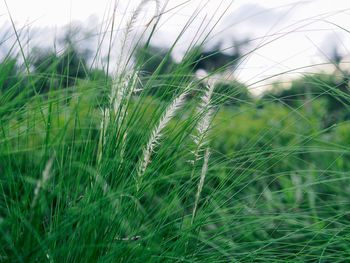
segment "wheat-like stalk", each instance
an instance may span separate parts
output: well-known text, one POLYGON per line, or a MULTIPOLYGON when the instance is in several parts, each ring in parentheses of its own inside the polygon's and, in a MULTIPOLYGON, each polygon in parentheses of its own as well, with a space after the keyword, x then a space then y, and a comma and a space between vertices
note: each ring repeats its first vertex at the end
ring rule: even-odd
MULTIPOLYGON (((127 74, 120 78, 118 83, 115 83, 112 88, 110 99, 110 103, 113 109, 113 113, 116 119, 115 119, 118 124, 118 128, 119 132, 117 130, 115 134, 120 134, 120 130, 123 122, 127 115, 127 107, 133 93, 135 92, 138 81, 139 80, 137 72, 127 74)), ((100 128, 101 131, 99 141, 97 157, 98 170, 96 178, 96 183, 100 178, 100 166, 102 158, 103 152, 103 148, 106 142, 106 132, 109 124, 110 118, 110 111, 107 107, 107 109, 102 110, 103 117, 101 121, 100 128)), ((124 159, 124 155, 126 147, 126 143, 127 131, 125 130, 122 139, 120 154, 120 162, 122 163, 124 159)), ((107 182, 104 185, 104 193, 108 187, 107 182)))
POLYGON ((113 84, 110 99, 110 103, 113 107, 114 113, 118 121, 119 127, 122 121, 127 115, 126 111, 127 105, 130 101, 130 99, 133 93, 140 90, 136 90, 137 85, 139 82, 138 71, 134 72, 129 72, 120 76, 118 80, 113 84))
MULTIPOLYGON (((194 160, 192 161, 193 165, 199 160, 201 159, 200 152, 208 142, 207 138, 212 118, 213 113, 213 109, 210 109, 210 106, 213 92, 215 87, 214 83, 207 83, 207 87, 205 92, 201 98, 201 102, 197 108, 197 112, 200 116, 205 112, 204 116, 200 118, 198 122, 196 127, 197 133, 193 138, 196 145, 196 150, 192 153, 194 153, 194 160)), ((191 225, 192 227, 201 192, 203 188, 206 174, 208 167, 209 158, 210 154, 210 150, 209 145, 205 151, 200 181, 199 182, 192 214, 191 225)), ((195 166, 193 166, 191 177, 193 177, 195 169, 195 166)))
POLYGON ((102 110, 102 113, 103 117, 101 121, 100 128, 101 132, 100 133, 98 149, 98 153, 97 155, 98 157, 97 162, 99 166, 102 158, 102 152, 104 144, 105 144, 106 132, 109 122, 109 118, 110 112, 109 114, 109 109, 104 109, 106 110, 102 110))
MULTIPOLYGON (((143 150, 143 154, 138 167, 138 176, 140 181, 150 161, 150 158, 155 146, 156 146, 163 135, 162 131, 166 127, 169 122, 174 116, 176 111, 181 108, 185 101, 185 98, 188 92, 186 91, 179 96, 168 106, 157 125, 152 131, 151 135, 146 146, 143 150)), ((137 182, 137 188, 139 189, 141 182, 137 182)))
POLYGON ((199 182, 197 191, 195 199, 194 207, 193 209, 191 223, 191 227, 193 224, 195 215, 198 204, 199 199, 204 185, 204 181, 206 176, 210 154, 210 148, 208 147, 207 146, 206 151, 204 157, 204 162, 202 168, 201 177, 199 182))
MULTIPOLYGON (((145 5, 149 2, 150 2, 154 1, 156 4, 156 8, 154 18, 160 16, 159 1, 157 0, 142 0, 136 8, 132 13, 132 15, 128 21, 127 21, 124 32, 121 42, 121 50, 118 61, 116 74, 117 76, 122 74, 126 68, 129 61, 130 60, 125 58, 126 48, 131 45, 130 44, 130 35, 133 30, 134 30, 136 21, 145 5), (124 59, 125 61, 125 65, 122 65, 124 59)), ((148 27, 152 21, 153 19, 151 21, 147 23, 146 27, 148 27)))
POLYGON ((192 152, 194 155, 194 160, 191 161, 193 165, 197 160, 201 159, 200 154, 204 147, 208 142, 206 139, 207 137, 213 113, 213 109, 210 109, 210 107, 212 96, 215 86, 216 85, 210 84, 208 83, 207 87, 205 92, 201 98, 201 102, 197 108, 196 113, 202 117, 198 120, 196 127, 196 135, 192 136, 193 140, 194 141, 196 145, 196 149, 192 152), (202 114, 205 113, 204 115, 202 114))
MULTIPOLYGON (((125 51, 128 44, 130 35, 134 28, 137 19, 146 3, 152 0, 142 0, 132 14, 131 18, 127 21, 121 44, 121 52, 117 64, 116 71, 114 75, 114 83, 111 90, 110 97, 110 107, 113 109, 114 115, 118 124, 118 130, 116 134, 121 135, 121 126, 127 115, 127 107, 132 94, 138 91, 136 88, 139 78, 138 77, 138 71, 125 72, 127 64, 122 66, 122 63, 125 58, 125 51)), ((105 142, 106 132, 109 122, 110 115, 108 109, 103 112, 104 117, 101 123, 101 133, 99 141, 98 154, 98 164, 100 164, 102 157, 102 149, 105 142)), ((123 161, 126 145, 127 130, 125 130, 121 139, 122 141, 122 148, 120 152, 121 162, 123 161)), ((154 0, 156 3, 156 15, 158 15, 159 9, 159 4, 158 0, 154 0)), ((129 61, 127 58, 126 64, 129 61)))
POLYGON ((140 3, 132 13, 132 15, 126 24, 123 36, 121 43, 121 50, 117 66, 117 76, 121 75, 125 68, 126 67, 121 65, 123 61, 126 48, 128 46, 130 33, 133 31, 137 18, 141 12, 143 7, 148 1, 149 0, 144 0, 140 2, 140 3))
POLYGON ((44 170, 42 174, 42 176, 40 180, 38 180, 36 187, 34 191, 34 198, 32 202, 32 207, 34 207, 35 206, 39 196, 39 193, 41 188, 45 187, 45 186, 51 175, 50 172, 53 163, 54 157, 53 155, 47 162, 44 170))
MULTIPOLYGON (((123 121, 127 115, 127 107, 133 93, 137 91, 136 87, 139 80, 138 76, 138 72, 125 74, 123 77, 120 77, 119 81, 115 83, 112 87, 110 99, 110 105, 112 106, 114 115, 118 124, 118 129, 120 129, 123 121)), ((106 132, 109 124, 110 118, 110 110, 105 108, 102 112, 103 118, 102 118, 100 127, 101 131, 99 140, 98 155, 98 164, 100 164, 102 157, 102 149, 105 144, 106 140, 106 132)), ((122 138, 123 142, 122 144, 124 148, 121 151, 121 159, 123 158, 122 156, 125 150, 125 139, 127 135, 126 130, 122 138)))
MULTIPOLYGON (((114 103, 114 112, 116 116, 119 130, 120 131, 123 122, 127 116, 127 108, 133 93, 136 92, 136 88, 139 81, 138 74, 137 70, 136 72, 132 73, 134 74, 129 73, 121 84, 121 86, 118 90, 118 96, 116 99, 114 103)), ((127 130, 125 130, 123 135, 121 139, 122 143, 120 153, 120 159, 123 163, 126 146, 127 130)), ((120 132, 117 134, 121 134, 120 132)))

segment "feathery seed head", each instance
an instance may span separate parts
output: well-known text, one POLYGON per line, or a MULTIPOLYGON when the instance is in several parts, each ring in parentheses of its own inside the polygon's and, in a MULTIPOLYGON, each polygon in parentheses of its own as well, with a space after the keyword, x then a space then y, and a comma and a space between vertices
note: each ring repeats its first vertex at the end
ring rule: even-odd
POLYGON ((201 193, 204 185, 204 181, 206 176, 210 154, 210 148, 208 147, 207 146, 204 157, 204 162, 202 168, 201 177, 199 182, 197 191, 195 199, 194 207, 192 213, 191 226, 193 223, 200 196, 201 193))
POLYGON ((34 191, 34 198, 32 203, 32 207, 34 207, 36 204, 37 200, 39 196, 39 192, 41 188, 45 187, 46 183, 49 179, 51 174, 50 173, 51 168, 53 163, 54 158, 54 154, 46 164, 44 171, 43 171, 41 179, 38 182, 34 191))
MULTIPOLYGON (((138 168, 138 177, 142 177, 150 161, 150 157, 152 152, 153 152, 154 148, 159 142, 163 134, 162 135, 162 130, 166 127, 169 122, 174 116, 177 110, 182 107, 185 101, 185 98, 188 93, 188 89, 187 88, 185 92, 184 92, 179 96, 168 106, 157 125, 153 130, 146 146, 143 151, 143 157, 140 162, 138 168)), ((138 189, 140 187, 139 182, 137 185, 138 189)))

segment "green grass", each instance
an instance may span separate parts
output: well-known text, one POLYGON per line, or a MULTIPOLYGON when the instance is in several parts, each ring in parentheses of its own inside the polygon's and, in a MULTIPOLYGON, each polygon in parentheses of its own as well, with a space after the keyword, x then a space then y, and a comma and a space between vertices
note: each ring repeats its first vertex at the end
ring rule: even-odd
MULTIPOLYGON (((67 72, 57 72, 58 60, 42 74, 32 73, 26 59, 26 73, 19 72, 1 90, 0 121, 0 261, 7 262, 346 262, 350 260, 349 197, 350 186, 349 165, 350 152, 349 121, 344 120, 332 126, 322 126, 325 98, 313 98, 309 109, 302 100, 296 107, 263 99, 259 101, 242 101, 240 105, 227 106, 224 101, 234 99, 235 92, 223 96, 217 93, 214 85, 200 85, 208 80, 193 80, 190 70, 191 53, 173 70, 174 74, 162 73, 172 48, 151 76, 145 76, 139 72, 146 61, 141 56, 129 70, 135 50, 123 56, 130 65, 120 63, 113 81, 104 78, 84 80, 76 77, 70 86, 67 72), (40 85, 50 87, 42 90, 40 85)), ((308 80, 344 103, 348 100, 348 95, 332 86, 324 80, 312 76, 308 80)), ((14 63, 9 60, 1 64, 0 80, 8 80, 14 63)), ((133 24, 132 18, 125 33, 125 40, 129 37, 133 24)), ((146 48, 153 35, 153 31, 144 37, 146 48)), ((149 27, 157 26, 157 19, 149 27)))

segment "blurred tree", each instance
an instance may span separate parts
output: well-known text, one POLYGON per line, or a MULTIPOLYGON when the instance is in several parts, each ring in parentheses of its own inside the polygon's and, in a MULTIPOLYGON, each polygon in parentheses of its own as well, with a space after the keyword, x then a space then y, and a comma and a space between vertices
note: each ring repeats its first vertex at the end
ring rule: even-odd
POLYGON ((269 99, 273 98, 275 102, 281 102, 295 108, 304 106, 308 107, 312 107, 313 101, 319 98, 322 98, 326 100, 327 114, 323 119, 324 125, 327 127, 341 120, 350 119, 350 94, 349 87, 350 75, 346 71, 341 75, 337 74, 321 73, 310 75, 306 75, 300 78, 291 81, 291 87, 287 89, 283 88, 276 82, 273 89, 265 92, 263 99, 269 99))
POLYGON ((192 64, 192 70, 196 71, 201 69, 207 72, 219 71, 223 71, 229 69, 235 68, 239 60, 244 54, 241 49, 243 45, 244 46, 248 44, 247 40, 239 42, 234 40, 232 48, 234 50, 230 53, 223 52, 222 46, 222 42, 219 42, 215 47, 210 50, 206 51, 203 45, 196 46, 191 49, 187 56, 188 61, 192 64))
POLYGON ((335 64, 338 69, 340 63, 343 58, 343 56, 341 55, 337 46, 334 46, 332 49, 332 51, 330 55, 330 58, 331 62, 335 64))
POLYGON ((32 54, 32 58, 31 63, 34 69, 34 74, 36 82, 40 84, 38 86, 41 91, 47 91, 51 78, 55 77, 56 81, 59 81, 59 85, 65 87, 74 85, 74 84, 77 79, 85 79, 88 75, 86 63, 86 58, 76 49, 74 45, 69 45, 71 46, 66 47, 62 54, 57 54, 53 50, 47 49, 45 50, 38 48, 33 49, 32 54))
POLYGON ((22 108, 23 104, 23 99, 28 96, 32 94, 32 89, 28 88, 29 83, 26 75, 21 67, 18 62, 18 58, 13 56, 9 53, 0 63, 0 120, 2 120, 6 114, 10 114, 16 109, 22 108))
POLYGON ((251 102, 252 100, 247 87, 242 83, 241 83, 236 80, 230 80, 232 81, 220 82, 215 85, 213 100, 216 101, 225 105, 231 105, 229 106, 239 105, 243 103, 251 102))
POLYGON ((176 68, 177 64, 172 58, 170 54, 169 55, 169 50, 154 46, 150 46, 146 47, 138 47, 136 53, 136 57, 141 70, 145 75, 152 75, 157 69, 159 66, 159 70, 158 74, 163 75, 169 73, 176 68))
POLYGON ((34 71, 34 78, 40 91, 43 92, 47 91, 52 83, 56 86, 65 87, 74 85, 77 79, 84 79, 91 75, 86 64, 90 54, 88 49, 79 49, 74 38, 75 32, 81 28, 79 27, 69 27, 65 32, 63 36, 59 41, 63 46, 62 52, 58 53, 52 49, 44 49, 37 47, 32 50, 31 59, 31 65, 34 71), (51 81, 54 77, 54 82, 51 81))
POLYGON ((239 49, 235 48, 232 54, 227 54, 222 52, 220 46, 222 45, 220 44, 213 49, 208 51, 204 51, 202 47, 199 47, 198 52, 194 60, 194 71, 201 69, 206 70, 204 71, 210 72, 234 67, 236 65, 237 61, 242 55, 239 49))
POLYGON ((2 93, 7 90, 19 83, 19 81, 23 78, 21 77, 19 68, 17 64, 17 58, 6 56, 0 63, 0 89, 1 93, 2 93))
POLYGON ((178 89, 181 83, 188 82, 189 78, 186 81, 184 78, 188 71, 184 70, 184 67, 174 61, 171 55, 171 50, 166 49, 150 45, 138 46, 135 53, 136 69, 142 73, 143 77, 141 80, 144 87, 146 87, 146 91, 149 95, 153 95, 165 100, 172 99, 174 89, 178 89))
MULTIPOLYGON (((223 70, 226 68, 233 67, 237 61, 236 60, 242 55, 238 47, 234 53, 230 55, 221 52, 219 48, 221 43, 216 48, 209 52, 204 52, 201 47, 194 47, 185 57, 180 63, 176 63, 172 58, 169 50, 153 46, 145 46, 137 48, 135 55, 138 67, 145 76, 143 83, 146 84, 150 78, 153 78, 151 88, 149 94, 158 96, 167 99, 167 93, 173 93, 169 91, 177 88, 175 84, 182 83, 189 83, 193 78, 193 72, 200 69, 211 70, 215 71, 219 69, 223 70)), ((215 91, 215 98, 219 101, 225 102, 226 105, 234 105, 244 101, 251 100, 246 86, 236 81, 223 81, 216 84, 215 91)), ((194 97, 196 94, 192 94, 194 97)))

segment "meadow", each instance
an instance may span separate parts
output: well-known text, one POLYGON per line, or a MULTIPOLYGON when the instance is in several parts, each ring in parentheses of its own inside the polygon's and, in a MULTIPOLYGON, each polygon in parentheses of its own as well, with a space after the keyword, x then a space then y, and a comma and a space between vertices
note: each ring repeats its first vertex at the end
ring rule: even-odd
MULTIPOLYGON (((302 73, 299 78, 290 81, 290 89, 284 89, 284 83, 275 82, 274 87, 258 97, 251 94, 248 87, 238 82, 223 80, 221 74, 248 54, 242 54, 232 61, 220 66, 201 78, 196 77, 195 69, 199 62, 213 55, 200 56, 206 40, 194 39, 180 63, 172 61, 172 48, 163 51, 152 46, 151 41, 161 13, 152 21, 133 47, 121 46, 121 59, 111 73, 109 56, 103 69, 88 64, 74 42, 67 38, 63 50, 35 50, 28 56, 25 52, 19 29, 12 25, 13 45, 0 64, 0 262, 348 262, 350 258, 350 176, 350 111, 349 72, 342 68, 339 61, 327 61, 335 69, 331 72, 302 73)), ((128 43, 139 10, 135 10, 124 32, 122 43, 128 43)), ((102 32, 108 41, 113 38, 113 30, 102 32)))

